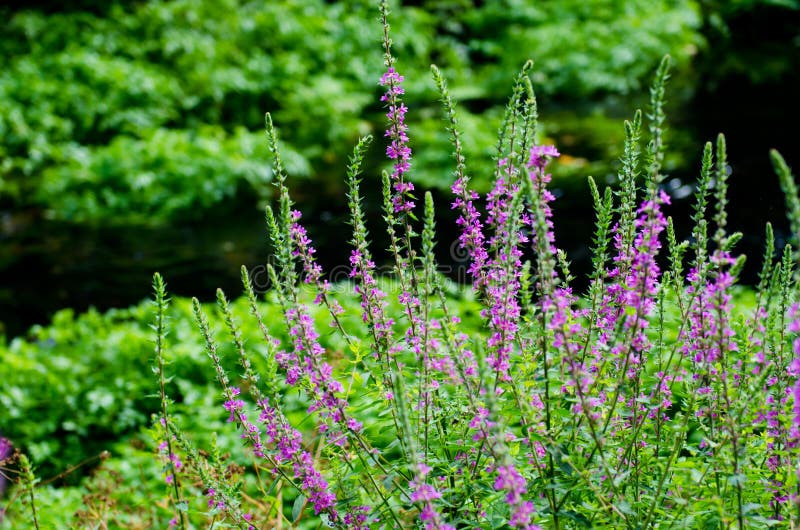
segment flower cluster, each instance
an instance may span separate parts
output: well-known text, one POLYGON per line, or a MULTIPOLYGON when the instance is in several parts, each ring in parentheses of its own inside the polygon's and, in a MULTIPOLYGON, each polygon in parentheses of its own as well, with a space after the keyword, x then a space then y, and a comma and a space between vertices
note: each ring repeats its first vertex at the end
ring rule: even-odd
POLYGON ((369 506, 360 505, 352 507, 351 510, 346 513, 343 519, 344 523, 349 530, 369 530, 369 526, 366 524, 370 510, 369 506))
POLYGON ((264 447, 262 442, 260 429, 252 422, 248 418, 247 414, 244 410, 245 402, 237 397, 240 393, 240 389, 236 387, 231 387, 227 389, 227 398, 224 402, 223 407, 229 414, 228 422, 236 422, 242 427, 243 431, 241 437, 250 441, 254 455, 261 458, 265 457, 264 447))
MULTIPOLYGON (((275 465, 289 465, 302 490, 312 504, 317 515, 324 512, 334 521, 338 520, 339 516, 335 508, 337 498, 330 491, 328 484, 314 466, 312 456, 302 447, 302 435, 295 429, 291 428, 287 420, 279 410, 271 406, 268 399, 260 399, 257 404, 260 411, 258 420, 264 427, 264 437, 259 427, 250 421, 244 410, 245 404, 243 400, 237 398, 241 391, 235 387, 229 387, 228 398, 223 405, 230 414, 228 421, 239 423, 244 430, 242 437, 250 440, 254 455, 259 458, 270 458, 275 465), (266 443, 274 449, 269 451, 270 457, 268 457, 266 443)), ((214 499, 214 490, 209 489, 209 507, 214 499)), ((217 504, 221 510, 225 506, 217 504)))
POLYGON ((322 277, 323 269, 315 259, 316 250, 307 234, 305 227, 300 224, 301 213, 295 209, 291 214, 292 223, 289 230, 290 237, 293 244, 292 256, 300 259, 304 273, 303 283, 315 285, 318 293, 314 300, 315 304, 325 303, 335 321, 331 325, 336 325, 335 319, 345 311, 338 301, 329 297, 330 289, 330 282, 322 277))
POLYGON ((226 506, 224 500, 217 498, 217 491, 213 488, 208 488, 206 495, 208 497, 207 504, 210 509, 221 510, 225 510, 226 506))
MULTIPOLYGON (((158 446, 159 455, 171 464, 166 468, 169 470, 174 470, 175 473, 181 470, 183 464, 178 454, 169 451, 169 445, 167 441, 161 441, 158 446)), ((167 471, 164 477, 166 484, 173 484, 175 480, 175 476, 173 472, 167 471)))
POLYGON ((386 150, 387 157, 394 161, 391 179, 394 192, 393 203, 395 213, 406 213, 414 210, 415 204, 411 198, 411 193, 414 189, 414 185, 405 179, 410 167, 412 151, 408 145, 409 139, 407 133, 408 128, 405 122, 405 116, 408 109, 398 97, 405 93, 401 84, 404 80, 403 76, 398 74, 394 68, 390 66, 380 79, 380 85, 387 88, 381 99, 388 107, 387 117, 389 122, 385 135, 389 140, 389 145, 386 150))
POLYGON ((380 289, 374 276, 375 263, 356 248, 351 253, 350 259, 351 269, 349 277, 358 280, 358 284, 354 288, 361 298, 362 322, 369 324, 373 331, 376 344, 387 341, 390 337, 394 320, 386 316, 386 293, 380 289))
POLYGON ((322 273, 322 268, 314 259, 315 250, 305 228, 299 222, 302 213, 294 209, 291 213, 292 223, 290 227, 290 236, 294 247, 292 255, 301 259, 305 275, 304 279, 305 283, 314 284, 318 283, 321 279, 322 273))
POLYGON ((478 193, 468 189, 468 182, 464 177, 459 177, 450 188, 455 197, 451 209, 458 209, 460 214, 456 222, 460 228, 459 247, 469 255, 470 259, 468 272, 474 279, 473 283, 478 291, 485 286, 485 268, 488 258, 488 254, 485 248, 485 241, 483 231, 483 225, 480 219, 481 216, 474 203, 479 197, 478 193))
MULTIPOLYGON (((793 357, 786 371, 791 383, 789 394, 786 398, 782 399, 782 403, 791 403, 791 408, 788 415, 790 419, 787 445, 788 449, 796 451, 800 446, 800 305, 796 303, 790 308, 789 315, 790 321, 788 327, 789 332, 796 335, 792 343, 792 351, 793 357)), ((800 459, 795 458, 794 464, 797 477, 800 481, 800 459)))
POLYGON ((539 526, 531 524, 530 519, 534 509, 532 502, 522 500, 527 491, 526 481, 512 464, 498 466, 497 473, 497 477, 493 486, 497 490, 506 492, 505 499, 511 509, 511 516, 509 520, 509 525, 515 528, 521 528, 525 530, 542 530, 539 526))
POLYGON ((493 188, 487 197, 487 227, 492 229, 492 236, 487 240, 487 245, 490 250, 490 258, 486 266, 486 283, 485 290, 488 308, 483 310, 482 315, 488 322, 491 334, 487 342, 489 353, 487 361, 502 381, 510 381, 510 360, 521 311, 518 298, 520 285, 521 258, 522 253, 518 245, 527 241, 526 237, 520 233, 519 220, 514 218, 513 198, 519 193, 519 186, 512 181, 516 178, 516 171, 505 158, 499 161, 500 173, 493 188))
POLYGON ((356 431, 361 430, 361 425, 353 419, 346 419, 344 412, 347 406, 347 401, 337 396, 343 389, 342 384, 332 376, 332 368, 324 359, 325 350, 318 341, 319 335, 310 316, 303 306, 287 309, 285 316, 286 320, 291 325, 289 333, 293 340, 293 351, 281 351, 276 354, 276 360, 286 372, 286 383, 294 386, 302 376, 306 377, 310 383, 310 388, 313 402, 309 408, 309 412, 319 411, 324 422, 320 427, 320 431, 328 434, 334 443, 343 444, 346 440, 340 426, 329 432, 330 427, 347 421, 347 428, 356 431))
MULTIPOLYGON (((729 272, 721 268, 717 268, 710 277, 699 283, 701 273, 693 267, 688 276, 690 287, 686 290, 692 297, 694 302, 690 310, 690 326, 684 337, 685 343, 682 349, 683 353, 704 370, 713 369, 713 365, 727 352, 737 351, 737 345, 733 339, 734 331, 730 326, 731 296, 729 291, 735 281, 729 272)), ((719 267, 732 265, 734 261, 727 252, 717 251, 713 259, 719 267)))
POLYGON ((334 521, 339 520, 339 515, 335 508, 336 502, 336 496, 331 492, 327 482, 315 467, 311 455, 302 446, 302 436, 299 431, 290 427, 288 423, 281 413, 269 403, 268 399, 262 399, 258 404, 260 410, 259 421, 265 426, 265 437, 267 442, 275 446, 276 459, 279 464, 288 464, 292 466, 294 476, 299 482, 301 488, 313 506, 315 514, 326 513, 334 521))
MULTIPOLYGON (((593 354, 592 364, 587 368, 590 373, 600 372, 606 361, 606 356, 609 352, 621 376, 631 380, 638 380, 646 362, 645 354, 649 351, 650 343, 647 333, 649 322, 648 317, 654 310, 660 272, 657 257, 661 247, 660 235, 668 225, 660 206, 669 203, 669 197, 663 192, 658 192, 655 196, 642 202, 632 227, 635 232, 633 247, 625 246, 624 231, 630 228, 619 225, 614 226, 615 266, 606 272, 606 277, 609 281, 599 307, 594 325, 597 331, 597 337, 591 346, 593 354)), ((637 409, 639 421, 643 419, 645 394, 630 397, 628 405, 637 409)), ((592 400, 596 403, 605 402, 609 397, 602 388, 592 400)), ((667 396, 663 396, 662 408, 666 410, 671 404, 667 396)), ((585 411, 596 416, 597 412, 585 411)))
POLYGON ((455 530, 454 527, 441 521, 441 516, 432 502, 441 498, 442 494, 433 486, 425 480, 430 471, 429 467, 423 464, 419 464, 416 478, 410 484, 412 490, 411 497, 411 501, 422 505, 419 518, 424 524, 425 530, 455 530))
MULTIPOLYGON (((12 451, 12 446, 10 441, 4 437, 0 435, 0 465, 4 464, 4 460, 10 456, 12 451)), ((6 485, 6 478, 4 474, 0 472, 0 495, 2 495, 6 485)), ((4 511, 1 510, 0 509, 0 517, 4 511)))
POLYGON ((545 171, 551 159, 561 155, 553 145, 540 145, 531 147, 527 164, 531 186, 536 204, 532 204, 534 215, 528 220, 531 226, 533 237, 532 243, 536 250, 539 261, 540 275, 540 287, 546 293, 552 292, 551 281, 556 275, 554 261, 557 251, 555 244, 554 227, 551 204, 555 199, 554 194, 547 188, 553 177, 545 171))
MULTIPOLYGON (((792 344, 794 357, 787 370, 788 375, 794 379, 791 391, 793 405, 791 417, 792 421, 791 426, 791 435, 794 440, 800 443, 800 335, 794 339, 792 344)), ((791 309, 789 316, 791 320, 788 327, 788 331, 795 334, 800 334, 800 305, 794 304, 791 309)))
MULTIPOLYGON (((693 242, 679 242, 665 214, 671 199, 662 189, 664 63, 651 92, 650 141, 642 153, 642 112, 627 124, 619 190, 591 188, 597 211, 592 280, 588 297, 575 293, 566 253, 556 247, 549 163, 561 155, 554 146, 536 143, 537 108, 526 65, 516 84, 501 129, 493 185, 484 199, 471 190, 454 110, 440 73, 434 68, 457 154, 452 208, 458 212, 458 246, 468 257, 473 290, 460 301, 464 323, 453 309, 451 289, 436 269, 433 195, 426 193, 423 223, 415 218, 414 186, 408 181, 411 159, 401 76, 394 67, 385 1, 381 3, 387 69, 380 81, 388 120, 386 153, 394 167, 383 179, 383 209, 398 288, 390 291, 377 276, 358 190, 360 165, 372 137, 361 138, 347 171, 353 232, 349 274, 360 308, 351 319, 334 300, 299 212, 292 209, 272 130, 269 135, 279 177, 280 213, 268 219, 279 262, 271 271, 289 340, 276 347, 251 289, 247 298, 286 384, 301 395, 299 400, 283 400, 279 381, 269 379, 266 393, 246 358, 244 338, 236 328, 223 296, 221 303, 259 419, 251 421, 238 388, 230 385, 197 299, 193 303, 224 394, 224 407, 263 464, 301 494, 294 509, 306 502, 325 525, 345 529, 416 526, 430 530, 504 525, 519 529, 564 528, 581 521, 603 528, 705 527, 800 523, 796 507, 800 468, 800 315, 791 249, 773 271, 774 237, 752 319, 733 319, 735 286, 742 261, 731 255, 737 236, 725 236, 725 139, 717 143, 717 169, 707 146, 697 196, 693 242), (314 313, 297 273, 298 265, 317 305, 325 305, 334 320, 331 347, 315 328, 314 313), (319 431, 296 429, 284 406, 302 402, 319 431), (710 189, 715 189, 717 231, 710 252, 704 214, 710 189), (663 273, 662 238, 665 232, 670 269, 663 273), (686 249, 696 255, 688 274, 684 274, 686 249), (366 430, 356 418, 373 421, 366 430)), ((251 520, 240 512, 235 488, 218 479, 202 480, 211 512, 245 528, 251 520)), ((159 449, 174 470, 183 465, 165 444, 159 449)), ((187 452, 187 467, 197 459, 187 452)))

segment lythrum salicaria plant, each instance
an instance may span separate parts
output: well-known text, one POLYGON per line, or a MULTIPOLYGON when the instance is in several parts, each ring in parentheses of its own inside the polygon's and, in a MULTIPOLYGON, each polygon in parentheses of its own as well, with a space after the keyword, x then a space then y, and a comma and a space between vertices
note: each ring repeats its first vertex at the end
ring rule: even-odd
MULTIPOLYGON (((457 113, 442 72, 432 66, 454 152, 453 208, 458 213, 459 246, 469 257, 470 294, 481 304, 480 325, 466 333, 460 321, 457 289, 440 274, 436 259, 435 207, 430 194, 418 197, 410 180, 416 146, 405 123, 404 78, 392 50, 386 2, 381 5, 385 72, 379 80, 387 125, 381 143, 366 136, 356 145, 347 174, 352 231, 348 281, 330 284, 290 196, 276 131, 269 113, 266 122, 278 194, 277 204, 266 215, 275 257, 268 266, 272 298, 282 310, 283 323, 265 322, 247 270, 241 275, 253 318, 263 333, 263 344, 246 344, 225 295, 218 292, 218 307, 230 335, 215 336, 203 306, 195 300, 195 315, 219 383, 221 405, 252 455, 255 483, 225 471, 225 459, 216 448, 207 453, 196 449, 170 413, 163 360, 164 313, 167 302, 163 280, 156 276, 158 374, 162 407, 157 423, 174 527, 188 528, 200 521, 239 528, 296 527, 453 529, 458 528, 784 528, 800 524, 798 440, 800 429, 800 312, 796 303, 795 253, 787 244, 778 258, 770 225, 753 310, 737 308, 733 298, 745 257, 735 254, 741 234, 728 232, 726 210, 729 169, 724 136, 705 145, 696 192, 691 240, 678 241, 667 209, 671 198, 661 189, 665 142, 665 88, 670 72, 666 57, 656 72, 649 109, 624 123, 626 136, 617 189, 601 189, 589 178, 596 216, 592 271, 586 292, 574 292, 567 259, 554 236, 549 167, 561 156, 556 146, 538 143, 536 101, 527 63, 516 78, 498 136, 494 168, 472 168, 464 156, 457 113), (383 212, 393 274, 378 276, 359 189, 360 163, 373 142, 382 144, 391 165, 383 175, 383 212), (470 173, 492 172, 494 187, 484 198, 470 188, 470 173), (227 340, 242 369, 235 377, 225 370, 219 343, 227 340), (341 351, 323 348, 322 333, 338 335, 341 351), (325 308, 330 329, 319 328, 315 306, 325 308), (254 369, 254 355, 273 368, 265 374, 254 369), (202 494, 202 510, 190 500, 202 494)), ((791 172, 779 154, 771 154, 786 194, 793 232, 800 235, 800 202, 791 172)))

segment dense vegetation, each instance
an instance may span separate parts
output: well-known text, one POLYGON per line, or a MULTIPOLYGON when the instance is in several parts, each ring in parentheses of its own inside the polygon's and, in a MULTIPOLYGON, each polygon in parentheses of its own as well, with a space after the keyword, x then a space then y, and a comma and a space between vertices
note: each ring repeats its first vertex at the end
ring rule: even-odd
MULTIPOLYGON (((161 223, 170 220, 202 217, 203 212, 234 196, 269 197, 271 173, 264 163, 263 112, 268 108, 285 128, 284 158, 289 171, 332 193, 343 190, 338 174, 346 161, 347 147, 360 135, 377 130, 380 109, 376 102, 377 87, 363 80, 378 78, 382 64, 369 53, 378 42, 373 2, 296 2, 182 1, 113 3, 104 12, 15 10, 7 13, 0 42, 0 191, 6 204, 40 206, 57 219, 122 223, 161 223)), ((509 75, 531 57, 537 58, 536 80, 541 92, 569 102, 639 93, 643 79, 664 53, 672 53, 681 72, 703 42, 698 32, 702 16, 695 2, 601 2, 565 1, 534 3, 493 0, 474 8, 462 1, 424 2, 418 7, 404 7, 393 37, 408 72, 416 111, 409 119, 416 138, 430 147, 421 158, 414 178, 429 185, 447 188, 447 136, 442 133, 427 68, 434 61, 447 71, 464 106, 462 119, 469 130, 464 149, 474 158, 486 161, 502 107, 509 75)), ((601 114, 551 120, 595 161, 605 160, 621 134, 601 114)), ((573 173, 586 174, 588 160, 575 160, 573 173)))
MULTIPOLYGON (((93 311, 78 316, 71 310, 63 310, 55 316, 51 325, 32 327, 27 337, 14 339, 2 349, 0 404, 5 412, 0 425, 3 434, 25 446, 43 476, 53 476, 75 464, 98 454, 104 449, 149 424, 151 414, 158 410, 159 404, 154 396, 153 363, 153 325, 155 312, 152 302, 146 301, 134 307, 109 311, 103 314, 93 311)), ((192 318, 191 305, 189 299, 174 299, 167 316, 170 329, 168 344, 169 369, 174 375, 168 388, 177 403, 191 407, 203 395, 213 396, 214 371, 201 352, 203 345, 192 318)), ((274 337, 286 340, 287 335, 281 324, 281 313, 273 298, 260 307, 274 337)), ((460 313, 477 313, 475 302, 453 287, 454 300, 459 299, 460 313)), ((340 338, 326 335, 322 342, 330 351, 342 353, 344 348, 340 338)), ((244 339, 253 344, 261 335, 254 322, 242 329, 244 339)), ((248 310, 245 299, 239 299, 231 306, 237 318, 244 321, 248 310)), ((358 306, 354 299, 347 307, 349 319, 356 318, 358 306)), ((269 369, 261 360, 253 360, 260 372, 269 369)), ((226 349, 221 353, 230 360, 233 356, 233 351, 226 349)), ((215 330, 221 330, 223 322, 215 320, 215 330)), ((321 324, 325 317, 321 312, 317 316, 321 324)), ((73 481, 78 477, 70 476, 66 481, 73 481)))
MULTIPOLYGON (((725 36, 727 19, 764 3, 797 7, 794 2, 543 2, 489 1, 471 9, 456 0, 400 8, 390 35, 406 80, 397 74, 387 40, 384 73, 373 52, 379 39, 373 5, 359 3, 130 2, 100 8, 11 10, 0 43, 0 193, 6 207, 44 209, 54 220, 157 225, 201 217, 224 202, 270 201, 271 287, 264 300, 245 297, 213 307, 179 297, 168 302, 160 276, 155 277, 156 303, 79 315, 69 309, 0 348, 0 432, 22 450, 0 473, 14 478, 6 522, 14 527, 240 527, 282 525, 304 528, 453 527, 654 528, 661 523, 706 528, 772 528, 798 519, 791 495, 797 487, 800 399, 796 254, 768 229, 760 283, 755 290, 735 286, 744 265, 725 211, 729 170, 724 136, 706 147, 695 196, 690 239, 681 243, 667 217, 666 172, 688 154, 665 149, 664 94, 667 61, 660 62, 647 113, 616 126, 621 98, 637 91, 664 51, 673 51, 680 102, 692 59, 705 42, 699 33, 711 27, 725 36), (570 265, 553 238, 547 164, 559 157, 552 138, 599 159, 617 138, 625 147, 620 163, 563 156, 551 166, 557 178, 600 170, 621 188, 591 185, 597 218, 588 291, 572 293, 570 265), (328 285, 285 186, 288 172, 299 189, 348 195, 354 248, 344 282, 328 285), (462 253, 470 268, 472 289, 448 282, 435 271, 435 212, 430 195, 416 195, 408 180, 454 193, 462 253), (374 284, 358 176, 378 182, 381 167, 392 274, 374 284), (531 54, 539 58, 533 71, 525 67, 506 106, 501 97, 511 73, 531 54), (593 100, 595 110, 574 115, 559 110, 576 100, 593 100), (552 110, 539 124, 530 81, 552 110), (391 148, 368 148, 369 138, 386 126, 391 148), (478 208, 486 224, 475 224, 472 190, 490 191, 478 208), (431 60, 443 66, 453 90, 449 93, 439 70, 426 72, 431 60), (415 150, 412 169, 407 168, 406 131, 415 150), (272 109, 263 141, 263 109, 272 109), (272 119, 286 132, 278 143, 272 119), (398 97, 411 108, 406 122, 398 97)), ((800 203, 790 171, 776 151, 772 158, 786 194, 792 233, 800 233, 800 203)), ((755 80, 779 76, 786 63, 768 61, 740 72, 755 80)), ((719 64, 728 73, 742 67, 730 60, 719 64)))

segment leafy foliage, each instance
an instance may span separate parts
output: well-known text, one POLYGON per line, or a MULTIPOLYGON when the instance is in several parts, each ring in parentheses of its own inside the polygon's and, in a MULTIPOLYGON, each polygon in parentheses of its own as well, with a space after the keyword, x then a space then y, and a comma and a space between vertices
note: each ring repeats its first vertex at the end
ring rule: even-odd
MULTIPOLYGON (((313 177, 334 193, 342 190, 339 172, 349 154, 343 147, 376 128, 375 89, 363 80, 379 78, 379 61, 363 60, 378 40, 372 2, 327 3, 317 0, 299 2, 183 1, 113 4, 103 13, 7 10, 0 45, 0 193, 16 205, 43 205, 54 218, 82 221, 161 223, 191 217, 236 194, 268 198, 270 173, 265 167, 262 143, 252 139, 261 135, 263 111, 270 110, 287 132, 284 152, 293 175, 313 177)), ((422 3, 419 7, 401 7, 393 37, 411 81, 420 112, 408 118, 417 137, 432 146, 419 160, 415 178, 428 186, 446 187, 447 137, 442 135, 435 109, 428 106, 432 88, 425 73, 432 61, 440 64, 459 89, 455 95, 466 104, 461 118, 470 126, 464 149, 473 158, 488 161, 492 154, 485 149, 497 128, 508 74, 532 56, 537 58, 536 81, 541 91, 570 100, 633 92, 661 55, 669 51, 684 66, 700 42, 698 13, 692 2, 544 2, 534 5, 494 0, 475 7, 460 1, 422 3)), ((475 182, 485 188, 489 177, 481 175, 475 182)))
MULTIPOLYGON (((50 477, 97 454, 147 425, 159 406, 152 384, 154 309, 149 301, 136 306, 101 313, 92 310, 79 316, 69 309, 58 312, 49 326, 34 326, 26 337, 16 338, 2 348, 0 404, 5 412, 0 418, 0 432, 29 453, 43 476, 50 477)), ((169 331, 166 348, 167 370, 172 376, 167 386, 170 395, 185 411, 208 402, 208 410, 214 410, 214 371, 202 354, 202 339, 197 335, 190 300, 177 298, 172 301, 167 317, 169 331)), ((273 301, 261 304, 261 310, 276 337, 287 338, 280 322, 280 309, 273 301)), ((261 334, 256 324, 250 321, 242 330, 244 339, 250 344, 256 345, 261 334)), ((242 298, 231 304, 235 317, 244 322, 249 310, 246 299, 242 298)), ((339 336, 323 336, 323 344, 334 351, 342 351, 344 346, 339 336)), ((346 320, 351 323, 358 319, 357 302, 345 302, 348 312, 346 320)), ((477 316, 476 301, 463 297, 463 312, 477 316)), ((254 358, 253 362, 258 370, 267 373, 275 368, 263 359, 254 358)), ((222 352, 229 361, 226 367, 233 368, 236 362, 232 349, 226 347, 222 352)), ((217 317, 213 321, 215 332, 224 329, 223 322, 217 317)), ((317 310, 317 317, 324 320, 324 312, 317 310)))

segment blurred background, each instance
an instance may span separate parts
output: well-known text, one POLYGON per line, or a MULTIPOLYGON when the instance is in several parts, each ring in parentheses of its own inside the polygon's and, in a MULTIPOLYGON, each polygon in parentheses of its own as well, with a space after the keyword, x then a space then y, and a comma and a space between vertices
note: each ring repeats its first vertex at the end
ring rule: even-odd
MULTIPOLYGON (((376 135, 363 175, 369 217, 380 220, 377 183, 384 166, 379 78, 383 69, 376 2, 304 0, 45 1, 3 2, 0 15, 0 332, 8 338, 25 334, 30 325, 46 323, 56 310, 124 307, 148 297, 152 272, 163 272, 172 293, 211 298, 216 286, 238 294, 238 266, 257 267, 269 254, 262 209, 272 196, 272 176, 263 130, 264 112, 271 112, 278 127, 292 191, 325 265, 345 264, 348 236, 343 168, 359 135, 376 135)), ((777 147, 796 170, 800 165, 796 126, 800 121, 800 3, 791 0, 421 0, 393 3, 392 27, 398 68, 404 76, 417 189, 433 189, 438 208, 442 260, 447 263, 455 233, 449 206, 453 159, 428 65, 435 62, 444 71, 459 107, 468 160, 477 189, 487 191, 495 133, 514 77, 527 58, 535 59, 533 78, 539 101, 542 142, 554 143, 564 155, 553 165, 558 245, 567 250, 578 274, 586 265, 593 218, 586 181, 588 174, 604 185, 614 185, 624 138, 622 120, 647 103, 649 79, 662 56, 669 53, 675 63, 668 93, 669 143, 665 185, 675 202, 669 212, 683 235, 703 142, 726 133, 732 170, 730 218, 733 228, 746 232, 739 250, 750 256, 745 282, 759 262, 765 221, 774 222, 779 239, 786 237, 782 195, 769 163, 768 148, 777 147)))

